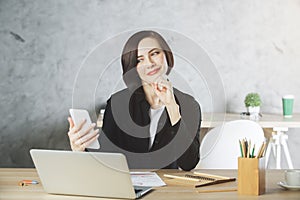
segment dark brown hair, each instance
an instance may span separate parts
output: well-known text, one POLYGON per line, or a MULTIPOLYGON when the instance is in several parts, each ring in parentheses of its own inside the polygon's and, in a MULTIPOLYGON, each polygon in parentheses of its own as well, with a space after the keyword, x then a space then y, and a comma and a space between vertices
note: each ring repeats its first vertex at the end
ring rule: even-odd
POLYGON ((127 72, 131 71, 131 70, 136 68, 137 64, 138 48, 139 42, 145 38, 153 38, 157 40, 161 48, 164 52, 168 66, 167 74, 169 74, 174 64, 174 61, 173 54, 169 46, 165 40, 161 35, 156 32, 152 31, 140 31, 131 36, 126 43, 123 49, 121 59, 122 66, 123 72, 123 78, 127 86, 128 86, 130 82, 135 81, 135 82, 138 80, 133 80, 137 78, 135 74, 134 78, 131 74, 130 76, 126 78, 125 76, 127 72))

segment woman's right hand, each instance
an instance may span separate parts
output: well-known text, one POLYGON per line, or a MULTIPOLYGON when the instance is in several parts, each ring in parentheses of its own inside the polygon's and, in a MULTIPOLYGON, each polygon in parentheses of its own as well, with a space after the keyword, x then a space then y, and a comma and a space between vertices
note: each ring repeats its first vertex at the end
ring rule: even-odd
POLYGON ((74 151, 85 151, 86 147, 87 147, 93 142, 98 139, 99 136, 98 131, 99 133, 99 129, 94 130, 92 134, 87 134, 92 130, 93 130, 96 124, 94 123, 85 131, 83 131, 81 130, 83 126, 86 122, 86 120, 83 120, 78 127, 75 126, 73 121, 71 117, 68 117, 69 125, 69 129, 68 136, 70 141, 71 149, 74 151))

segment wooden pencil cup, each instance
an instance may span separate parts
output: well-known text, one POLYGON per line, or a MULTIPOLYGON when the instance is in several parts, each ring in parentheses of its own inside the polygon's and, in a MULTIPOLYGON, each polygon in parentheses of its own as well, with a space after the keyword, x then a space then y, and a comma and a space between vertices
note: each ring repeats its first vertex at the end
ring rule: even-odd
POLYGON ((264 157, 260 158, 247 158, 239 157, 238 160, 238 194, 245 195, 260 195, 265 193, 265 161, 264 157))

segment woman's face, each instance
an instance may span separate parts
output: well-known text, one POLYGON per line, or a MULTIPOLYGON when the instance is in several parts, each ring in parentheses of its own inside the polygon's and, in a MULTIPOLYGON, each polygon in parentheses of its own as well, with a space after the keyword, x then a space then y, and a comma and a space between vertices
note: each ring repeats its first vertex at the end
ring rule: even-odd
POLYGON ((153 83, 158 81, 161 77, 165 76, 166 73, 168 68, 164 51, 161 48, 157 40, 153 38, 143 38, 138 45, 137 71, 139 75, 143 82, 144 81, 148 83, 153 83))

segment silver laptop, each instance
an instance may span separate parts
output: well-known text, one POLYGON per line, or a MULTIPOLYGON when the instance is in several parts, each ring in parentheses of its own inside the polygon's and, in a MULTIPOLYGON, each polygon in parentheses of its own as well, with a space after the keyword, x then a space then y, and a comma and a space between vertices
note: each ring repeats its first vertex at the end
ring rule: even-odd
POLYGON ((123 154, 117 153, 82 152, 63 151, 51 150, 43 150, 33 149, 29 151, 45 191, 52 194, 77 195, 88 196, 135 199, 140 197, 152 189, 149 187, 134 187, 132 184, 131 178, 127 163, 126 158, 123 154))

